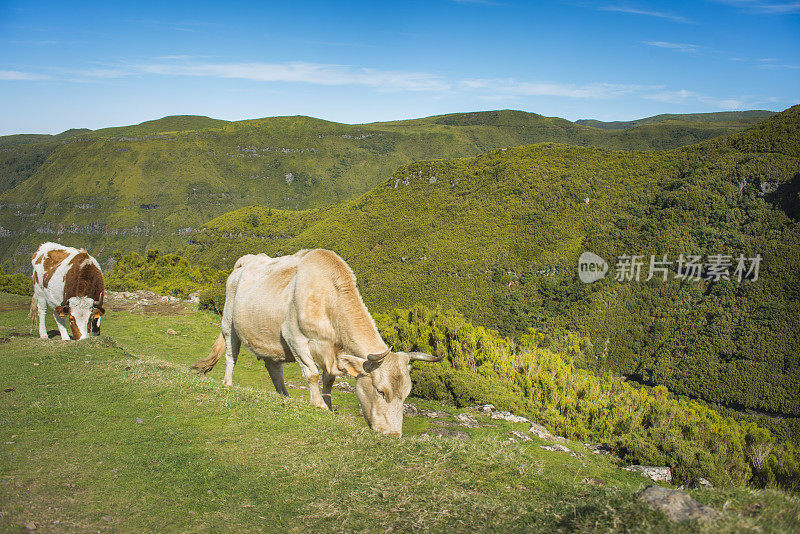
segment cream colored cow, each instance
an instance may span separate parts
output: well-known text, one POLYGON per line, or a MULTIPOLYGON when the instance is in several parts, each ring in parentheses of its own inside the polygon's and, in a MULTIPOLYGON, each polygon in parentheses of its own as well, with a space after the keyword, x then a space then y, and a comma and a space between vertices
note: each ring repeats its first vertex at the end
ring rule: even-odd
POLYGON ((356 392, 367 423, 375 431, 398 436, 402 434, 403 402, 411 391, 410 362, 415 360, 436 361, 440 359, 424 353, 392 352, 381 338, 373 320, 362 301, 351 268, 336 254, 325 249, 300 250, 294 255, 274 258, 264 255, 246 255, 239 259, 227 281, 225 302, 220 335, 207 358, 191 366, 207 374, 225 353, 226 358, 225 385, 231 385, 233 369, 242 343, 263 360, 277 392, 288 396, 281 368, 284 362, 296 361, 309 384, 311 404, 323 408, 331 408, 331 390, 335 377, 347 373, 356 378, 356 392), (322 370, 322 391, 318 385, 322 370))

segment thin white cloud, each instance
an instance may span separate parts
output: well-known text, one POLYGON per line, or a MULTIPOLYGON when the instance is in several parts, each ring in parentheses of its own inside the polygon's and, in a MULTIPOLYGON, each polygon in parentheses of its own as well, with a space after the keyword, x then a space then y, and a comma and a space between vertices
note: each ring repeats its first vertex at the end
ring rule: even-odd
POLYGON ((136 74, 128 70, 117 68, 93 68, 89 69, 81 69, 70 71, 68 72, 76 76, 81 76, 91 78, 105 79, 120 78, 136 74))
POLYGON ((261 82, 290 82, 332 86, 343 85, 361 85, 389 91, 399 90, 422 91, 443 91, 450 88, 450 84, 439 76, 421 72, 391 71, 331 64, 323 64, 299 62, 289 63, 191 63, 187 64, 157 63, 137 65, 136 70, 145 73, 176 76, 190 76, 249 80, 261 82))
POLYGON ((511 96, 555 96, 573 98, 608 98, 627 95, 641 90, 645 87, 639 85, 600 83, 593 83, 580 85, 576 84, 566 84, 554 82, 538 82, 518 81, 511 78, 507 79, 473 79, 463 80, 459 85, 466 89, 488 91, 494 94, 503 94, 511 96))
POLYGON ((686 53, 693 53, 697 52, 700 47, 698 45, 682 43, 677 43, 662 41, 644 41, 641 43, 651 46, 673 50, 686 53))
POLYGON ((518 100, 528 97, 558 97, 576 99, 587 99, 606 100, 618 98, 638 98, 657 101, 667 104, 690 104, 695 103, 714 106, 719 109, 741 109, 765 100, 754 97, 718 97, 706 95, 686 89, 670 90, 663 86, 649 85, 604 83, 600 82, 584 84, 568 84, 552 82, 532 82, 509 79, 473 79, 460 82, 455 87, 476 93, 478 97, 484 100, 499 101, 506 99, 518 100))
POLYGON ((743 109, 745 105, 744 99, 738 98, 714 97, 705 95, 692 91, 681 89, 682 90, 665 91, 661 91, 649 94, 642 94, 643 98, 669 104, 684 104, 693 102, 697 102, 715 106, 720 109, 743 109))
POLYGON ((754 0, 715 0, 716 2, 740 8, 742 10, 749 13, 768 14, 780 15, 785 14, 795 14, 800 13, 800 2, 794 1, 790 2, 782 1, 754 0))
POLYGON ((682 16, 666 12, 652 10, 620 5, 612 5, 610 6, 602 6, 598 8, 599 10, 647 16, 670 20, 681 23, 692 23, 692 21, 682 16))
POLYGON ((11 70, 0 70, 0 80, 7 81, 36 81, 49 79, 49 76, 41 74, 11 70))
POLYGON ((788 64, 779 63, 775 62, 762 63, 764 64, 759 65, 759 68, 770 70, 800 70, 800 65, 788 64))
MULTIPOLYGON (((720 109, 741 109, 764 101, 764 97, 750 96, 745 97, 709 96, 687 89, 674 90, 661 85, 597 82, 578 84, 547 80, 520 80, 513 78, 485 78, 455 79, 425 72, 383 70, 342 65, 301 62, 278 63, 201 61, 197 57, 189 60, 181 56, 164 56, 142 64, 99 65, 84 69, 50 69, 49 75, 9 70, 0 70, 0 80, 13 80, 26 81, 53 79, 77 83, 98 80, 128 77, 165 76, 245 80, 258 83, 294 83, 324 86, 363 86, 382 92, 403 91, 419 91, 441 96, 460 94, 481 100, 526 102, 541 97, 596 100, 627 99, 642 99, 677 105, 696 104, 712 105, 720 109)), ((761 61, 761 68, 799 69, 800 66, 789 65, 774 61, 761 61)), ((691 45, 653 41, 646 44, 677 50, 691 45)))

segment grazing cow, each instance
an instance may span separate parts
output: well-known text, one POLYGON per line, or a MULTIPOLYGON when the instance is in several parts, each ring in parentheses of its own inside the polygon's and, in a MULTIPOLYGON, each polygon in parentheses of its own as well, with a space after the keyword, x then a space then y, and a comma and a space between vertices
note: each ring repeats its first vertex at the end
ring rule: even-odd
POLYGON ((332 408, 330 394, 335 377, 347 373, 356 378, 356 392, 367 423, 373 430, 392 435, 402 436, 403 401, 411 391, 410 362, 415 360, 436 361, 441 359, 422 353, 393 352, 382 339, 358 292, 353 272, 339 256, 328 250, 300 250, 294 255, 274 258, 264 255, 246 255, 239 259, 227 280, 225 303, 220 334, 208 358, 191 366, 203 373, 208 373, 225 352, 226 358, 225 385, 232 385, 232 374, 242 342, 264 363, 277 392, 288 396, 281 368, 284 362, 296 361, 309 384, 311 404, 323 408, 332 408), (322 392, 319 386, 320 368, 322 372, 322 392))
POLYGON ((99 335, 101 318, 104 313, 103 303, 104 297, 104 279, 98 262, 84 250, 66 247, 56 243, 49 242, 41 245, 32 258, 34 292, 31 304, 31 317, 38 316, 40 337, 44 339, 48 338, 45 319, 48 306, 54 308, 54 316, 63 340, 81 339, 89 336, 89 324, 93 334, 99 335))

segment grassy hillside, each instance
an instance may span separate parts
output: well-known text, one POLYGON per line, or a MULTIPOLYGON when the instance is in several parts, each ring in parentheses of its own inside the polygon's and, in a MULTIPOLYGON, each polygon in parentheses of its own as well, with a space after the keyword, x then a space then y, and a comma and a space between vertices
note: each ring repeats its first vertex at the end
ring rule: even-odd
POLYGON ((44 134, 17 134, 4 136, 0 136, 0 147, 6 147, 30 144, 42 143, 42 142, 63 140, 73 136, 92 132, 88 129, 70 129, 56 135, 44 134))
POLYGON ((612 121, 608 122, 591 119, 582 119, 574 122, 577 124, 604 129, 625 129, 643 125, 665 122, 700 123, 727 123, 731 126, 738 125, 752 125, 775 114, 775 112, 762 110, 752 110, 748 111, 739 111, 708 113, 684 114, 663 114, 630 121, 612 121))
MULTIPOLYGON (((38 142, 36 143, 25 143, 0 145, 0 193, 13 188, 27 180, 44 164, 47 159, 57 148, 58 144, 54 142, 38 142)), ((6 204, 2 202, 1 207, 5 208, 6 204)))
POLYGON ((800 265, 799 206, 800 163, 793 140, 800 130, 800 107, 794 107, 741 134, 666 152, 636 153, 545 144, 501 150, 473 158, 415 163, 400 169, 380 187, 354 200, 320 210, 289 212, 253 207, 229 213, 206 224, 204 231, 191 237, 184 253, 214 266, 228 269, 241 254, 258 251, 278 256, 302 248, 324 247, 338 251, 356 271, 366 303, 376 312, 417 303, 455 308, 482 324, 519 336, 532 327, 559 337, 564 330, 575 331, 591 340, 583 350, 585 366, 600 371, 608 369, 647 384, 661 384, 676 392, 735 407, 800 415, 800 265), (673 263, 667 281, 646 281, 648 264, 640 281, 617 281, 611 276, 588 286, 577 280, 577 257, 588 249, 614 264, 624 255, 667 256, 673 263), (700 255, 705 263, 711 255, 730 255, 729 280, 679 280, 673 275, 679 255, 700 255), (762 255, 758 280, 735 278, 736 257, 752 258, 762 255))
POLYGON ((217 215, 249 205, 296 210, 329 206, 361 195, 388 179, 398 167, 417 161, 466 157, 501 148, 546 141, 614 149, 643 150, 674 148, 745 127, 739 123, 657 123, 627 130, 605 131, 531 113, 505 110, 439 116, 415 120, 349 126, 307 117, 281 117, 231 122, 197 116, 173 116, 136 125, 88 132, 72 131, 48 138, 47 142, 0 147, 0 206, 10 208, 0 210, 0 265, 7 269, 24 269, 29 255, 41 241, 52 240, 75 246, 87 246, 105 263, 116 249, 144 251, 147 247, 176 248, 183 237, 217 215))
MULTIPOLYGON (((606 456, 592 454, 575 441, 565 443, 583 456, 541 450, 544 441, 508 442, 510 427, 471 429, 469 442, 419 435, 430 423, 419 417, 406 417, 406 436, 397 440, 371 433, 357 414, 352 393, 335 392, 338 414, 315 409, 304 400, 307 393, 290 388, 293 399, 278 398, 250 355, 242 353, 233 388, 223 388, 217 378, 200 378, 187 372, 186 363, 205 354, 217 331, 210 316, 194 313, 155 315, 110 309, 104 322, 105 337, 84 342, 43 341, 10 333, 25 329, 27 300, 0 294, 0 337, 6 340, 0 365, 0 412, 4 421, 0 456, 0 530, 11 531, 29 527, 62 532, 109 531, 163 532, 272 531, 300 532, 405 531, 444 532, 588 532, 624 530, 634 532, 736 532, 753 529, 784 533, 798 529, 798 500, 781 492, 731 488, 690 491, 696 499, 725 513, 717 522, 673 524, 635 499, 632 494, 650 483, 639 475, 618 469, 606 456), (167 327, 181 334, 165 335, 167 327)), ((454 408, 411 399, 421 407, 455 412, 454 408)))
POLYGON ((97 138, 107 137, 151 135, 157 134, 220 128, 224 127, 229 121, 202 116, 184 115, 176 115, 143 122, 137 125, 105 128, 87 132, 88 137, 97 138))

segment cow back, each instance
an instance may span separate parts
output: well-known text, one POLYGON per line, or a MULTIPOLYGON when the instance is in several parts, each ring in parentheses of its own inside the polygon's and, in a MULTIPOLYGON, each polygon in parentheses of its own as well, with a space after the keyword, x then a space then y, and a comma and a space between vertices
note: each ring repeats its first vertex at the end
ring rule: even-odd
POLYGON ((298 267, 292 301, 302 327, 316 336, 330 340, 340 351, 365 359, 368 354, 383 353, 387 347, 379 334, 373 319, 363 302, 357 288, 355 275, 345 261, 332 251, 316 248, 303 257, 298 267))
POLYGON ((95 259, 90 256, 86 251, 80 251, 72 257, 65 275, 64 292, 64 300, 74 297, 89 297, 93 299, 96 305, 102 306, 104 299, 104 281, 102 273, 95 259))
POLYGON ((290 287, 295 277, 300 260, 306 251, 302 251, 294 255, 274 258, 264 255, 248 255, 239 259, 227 281, 226 290, 226 299, 223 322, 229 321, 236 334, 247 347, 258 356, 283 361, 292 361, 293 357, 283 342, 281 336, 281 327, 286 316, 291 296, 290 287))
POLYGON ((32 258, 33 279, 35 292, 46 296, 49 305, 54 306, 62 304, 72 297, 90 297, 101 307, 104 299, 104 282, 102 272, 97 261, 84 250, 64 246, 57 243, 49 242, 41 245, 32 258))

